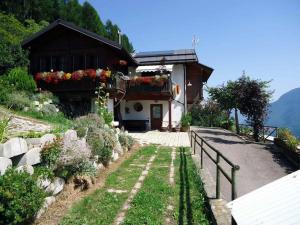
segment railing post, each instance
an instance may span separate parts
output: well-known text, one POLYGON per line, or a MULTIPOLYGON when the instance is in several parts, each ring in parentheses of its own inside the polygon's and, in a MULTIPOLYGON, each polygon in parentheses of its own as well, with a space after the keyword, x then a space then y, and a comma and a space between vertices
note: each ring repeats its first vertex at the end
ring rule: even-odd
POLYGON ((196 153, 196 140, 197 136, 195 132, 194 141, 193 150, 195 156, 196 153))
POLYGON ((220 172, 219 168, 220 156, 218 152, 217 152, 216 167, 216 198, 219 199, 220 199, 220 172))
POLYGON ((200 151, 201 157, 200 166, 201 164, 201 170, 203 167, 203 139, 201 139, 200 151))
POLYGON ((191 129, 190 134, 190 139, 191 149, 192 147, 192 139, 193 131, 191 129))
POLYGON ((264 144, 266 140, 265 137, 265 127, 263 125, 263 138, 264 144))
POLYGON ((236 186, 236 170, 239 169, 235 166, 231 168, 231 174, 232 180, 231 185, 232 189, 231 187, 232 196, 231 198, 232 200, 236 199, 237 195, 236 186))

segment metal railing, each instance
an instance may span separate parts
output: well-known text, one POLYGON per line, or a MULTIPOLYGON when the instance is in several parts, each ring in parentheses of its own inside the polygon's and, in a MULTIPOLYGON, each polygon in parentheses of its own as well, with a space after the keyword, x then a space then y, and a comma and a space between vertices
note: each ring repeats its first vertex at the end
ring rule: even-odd
MULTIPOLYGON (((273 126, 263 126, 263 128, 260 133, 259 135, 261 140, 263 140, 264 143, 268 138, 272 136, 273 137, 278 137, 278 129, 280 128, 273 126)), ((249 134, 251 131, 253 134, 253 127, 247 124, 239 124, 240 128, 240 133, 245 134, 249 134)))
POLYGON ((220 178, 221 172, 227 180, 228 180, 231 185, 231 199, 233 200, 237 197, 236 184, 236 171, 240 168, 239 166, 234 164, 220 152, 212 146, 195 132, 195 131, 191 130, 190 135, 191 146, 193 149, 193 153, 196 154, 196 143, 200 148, 200 162, 201 170, 203 167, 203 159, 204 153, 208 156, 211 161, 216 165, 216 198, 219 199, 220 197, 220 178), (222 159, 231 167, 231 174, 228 174, 221 165, 220 162, 221 158, 222 159), (204 144, 211 150, 215 152, 216 154, 216 158, 209 154, 207 149, 204 146, 204 144))

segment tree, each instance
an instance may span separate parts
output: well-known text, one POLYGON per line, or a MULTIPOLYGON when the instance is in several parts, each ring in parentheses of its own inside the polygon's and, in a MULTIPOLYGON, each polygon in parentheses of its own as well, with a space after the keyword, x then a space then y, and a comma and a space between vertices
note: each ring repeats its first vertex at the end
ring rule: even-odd
POLYGON ((84 2, 82 9, 82 17, 81 26, 86 29, 96 33, 103 36, 106 36, 106 31, 104 26, 97 12, 88 2, 84 2))
POLYGON ((22 40, 35 33, 48 24, 44 21, 37 24, 32 20, 26 20, 26 25, 24 25, 18 21, 15 17, 11 15, 7 15, 0 13, 0 53, 1 51, 0 58, 0 74, 4 73, 10 69, 16 67, 24 67, 28 65, 28 61, 27 52, 22 49, 20 44, 22 40))
POLYGON ((239 133, 239 128, 238 113, 238 105, 236 95, 237 95, 236 90, 236 83, 232 81, 228 81, 226 85, 223 84, 221 87, 217 87, 211 88, 208 89, 208 93, 211 99, 215 101, 220 105, 221 109, 225 110, 227 115, 227 128, 229 128, 230 124, 230 116, 233 108, 235 111, 235 120, 236 132, 239 133))
POLYGON ((241 113, 247 117, 247 121, 253 128, 253 136, 255 141, 259 141, 259 133, 263 127, 264 121, 267 115, 268 106, 273 92, 268 91, 270 81, 252 80, 247 76, 243 75, 243 76, 239 78, 236 82, 236 91, 238 94, 236 95, 237 99, 238 107, 241 113))

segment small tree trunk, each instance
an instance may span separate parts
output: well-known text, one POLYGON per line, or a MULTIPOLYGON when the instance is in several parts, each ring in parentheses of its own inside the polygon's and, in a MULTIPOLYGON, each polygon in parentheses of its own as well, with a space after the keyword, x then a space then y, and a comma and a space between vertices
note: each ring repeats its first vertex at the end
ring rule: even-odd
POLYGON ((256 142, 259 142, 259 133, 260 129, 259 128, 260 126, 256 123, 254 123, 253 128, 253 137, 256 142))
POLYGON ((227 129, 230 130, 230 118, 231 110, 227 110, 227 129))
POLYGON ((236 133, 239 134, 240 134, 239 123, 238 115, 238 111, 236 107, 235 110, 235 119, 236 133))

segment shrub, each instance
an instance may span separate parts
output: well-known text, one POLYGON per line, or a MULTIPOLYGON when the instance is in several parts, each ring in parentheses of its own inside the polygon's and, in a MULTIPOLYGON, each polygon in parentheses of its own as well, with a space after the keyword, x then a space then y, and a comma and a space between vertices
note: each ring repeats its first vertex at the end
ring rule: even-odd
POLYGON ((58 113, 58 108, 53 104, 45 104, 47 105, 43 105, 40 110, 40 112, 44 115, 54 115, 58 113))
POLYGON ((42 164, 50 168, 55 168, 57 164, 57 162, 60 156, 62 149, 61 139, 56 139, 54 142, 46 144, 43 148, 40 155, 41 155, 41 160, 42 164))
POLYGON ((40 103, 49 102, 50 99, 50 103, 58 104, 59 103, 59 99, 50 92, 48 91, 42 91, 38 93, 33 96, 33 100, 40 102, 40 103))
POLYGON ((116 145, 117 141, 115 135, 111 130, 107 129, 91 128, 93 129, 90 129, 87 136, 87 140, 92 149, 92 151, 93 155, 98 156, 98 161, 102 163, 103 163, 103 165, 107 166, 112 156, 112 151, 116 145))
POLYGON ((131 136, 127 135, 124 133, 120 133, 119 136, 119 141, 122 147, 127 147, 125 148, 130 149, 132 146, 134 142, 133 138, 131 136))
POLYGON ((99 116, 103 118, 104 119, 104 123, 110 126, 111 126, 113 119, 113 114, 110 112, 109 112, 107 108, 101 107, 98 110, 98 112, 99 116))
POLYGON ((32 76, 27 73, 27 70, 17 67, 18 68, 11 69, 8 73, 5 78, 11 85, 14 85, 15 89, 22 91, 34 92, 36 88, 36 84, 32 76))
POLYGON ((74 128, 77 132, 77 135, 82 138, 83 137, 86 135, 88 129, 91 128, 102 128, 104 124, 104 120, 96 114, 88 114, 87 116, 83 116, 78 118, 74 121, 74 128))
POLYGON ((298 146, 300 142, 299 141, 291 132, 288 128, 282 128, 278 129, 278 138, 285 142, 285 143, 290 150, 295 151, 297 150, 297 146, 298 146))
POLYGON ((34 172, 33 177, 36 179, 40 178, 45 179, 53 180, 55 176, 54 177, 54 173, 50 168, 43 166, 38 166, 34 168, 34 172))
POLYGON ((9 168, 3 176, 0 176, 0 212, 1 224, 25 224, 32 220, 35 214, 36 214, 43 204, 45 196, 45 192, 37 186, 36 180, 26 172, 18 172, 12 168, 9 168))
POLYGON ((62 165, 58 167, 55 171, 56 176, 62 177, 63 179, 67 180, 71 177, 75 175, 85 175, 93 177, 96 175, 96 169, 92 163, 86 159, 82 158, 83 159, 77 158, 76 158, 72 161, 73 162, 66 165, 62 165))
POLYGON ((14 89, 14 87, 9 84, 4 78, 4 76, 0 76, 0 104, 2 105, 6 105, 6 101, 7 103, 9 93, 11 93, 14 89))
POLYGON ((31 101, 27 94, 26 93, 22 91, 17 92, 13 91, 15 92, 10 92, 7 96, 7 98, 5 104, 8 108, 11 108, 15 110, 24 110, 27 108, 28 110, 31 105, 31 101))
POLYGON ((192 117, 190 113, 185 113, 187 114, 183 114, 181 118, 181 126, 187 128, 185 127, 189 127, 192 121, 192 117))

